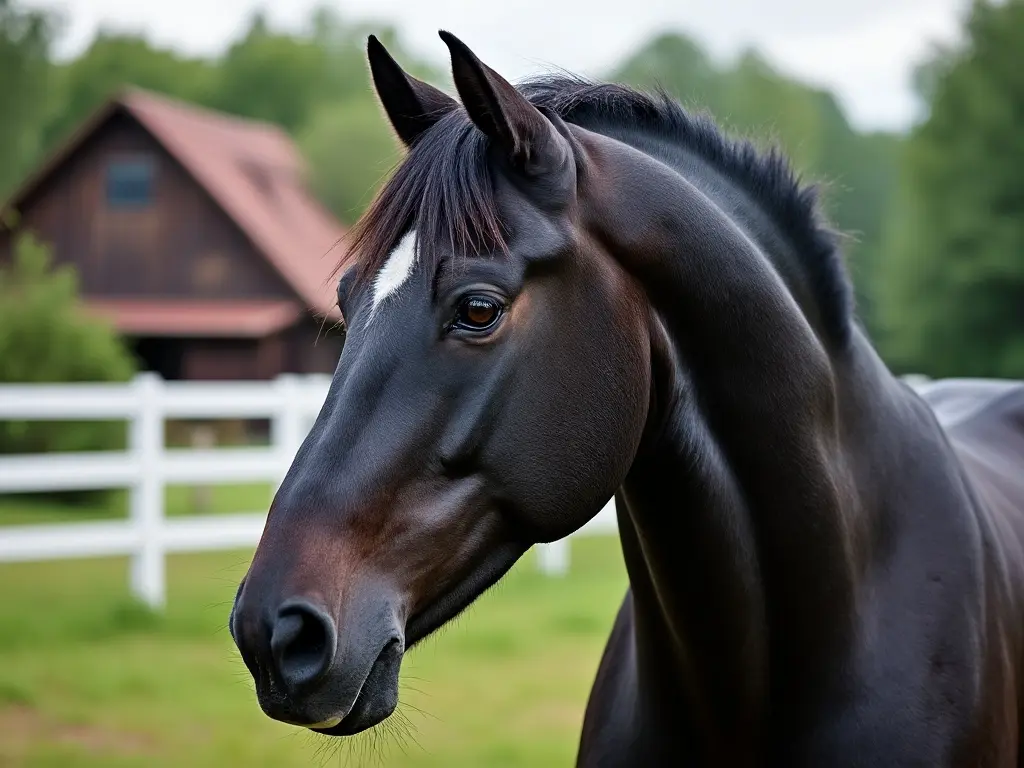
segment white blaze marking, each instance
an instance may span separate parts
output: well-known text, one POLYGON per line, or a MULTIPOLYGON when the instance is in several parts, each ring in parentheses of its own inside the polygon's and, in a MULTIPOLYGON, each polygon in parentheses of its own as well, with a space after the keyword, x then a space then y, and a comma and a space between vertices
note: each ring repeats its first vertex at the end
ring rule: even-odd
POLYGON ((415 231, 409 231, 403 238, 392 252, 376 276, 373 287, 373 299, 371 311, 371 317, 381 303, 390 295, 394 294, 408 279, 412 272, 416 257, 415 231))

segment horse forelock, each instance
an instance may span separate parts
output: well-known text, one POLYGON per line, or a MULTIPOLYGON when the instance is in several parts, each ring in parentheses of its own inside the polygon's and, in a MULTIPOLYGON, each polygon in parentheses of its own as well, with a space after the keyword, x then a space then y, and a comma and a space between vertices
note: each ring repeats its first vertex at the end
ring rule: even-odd
MULTIPOLYGON (((354 268, 357 282, 383 287, 391 284, 400 261, 393 261, 403 249, 410 232, 416 231, 415 262, 431 272, 446 255, 474 255, 502 253, 507 250, 505 229, 496 200, 492 166, 488 161, 486 140, 461 109, 449 113, 419 139, 383 186, 369 208, 349 234, 349 245, 337 269, 354 268)), ((375 297, 383 298, 382 292, 375 287, 375 297)))

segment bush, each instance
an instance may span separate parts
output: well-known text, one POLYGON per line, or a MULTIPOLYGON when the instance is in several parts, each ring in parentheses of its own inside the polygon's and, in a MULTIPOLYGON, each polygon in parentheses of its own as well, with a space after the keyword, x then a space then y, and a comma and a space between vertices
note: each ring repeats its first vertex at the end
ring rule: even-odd
MULTIPOLYGON (((135 371, 134 358, 115 333, 105 324, 84 314, 78 296, 77 277, 72 266, 52 267, 50 250, 31 234, 19 232, 16 236, 11 264, 0 264, 0 383, 122 382, 130 379, 135 371)), ((122 422, 80 422, 0 421, 0 454, 124 449, 127 429, 122 422)), ((65 501, 95 500, 95 494, 55 494, 65 501)))

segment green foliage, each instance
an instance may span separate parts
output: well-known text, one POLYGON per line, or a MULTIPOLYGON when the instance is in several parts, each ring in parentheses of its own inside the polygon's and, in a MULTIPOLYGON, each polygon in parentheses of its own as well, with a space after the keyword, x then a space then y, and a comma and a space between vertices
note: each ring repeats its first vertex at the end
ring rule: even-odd
POLYGON ((216 69, 210 62, 183 57, 171 51, 153 47, 145 39, 129 34, 100 32, 85 51, 71 62, 53 67, 52 79, 53 107, 41 129, 41 139, 44 149, 50 149, 65 138, 96 109, 122 87, 130 85, 155 91, 174 97, 203 104, 210 104, 216 69))
POLYGON ((88 319, 81 314, 77 293, 77 281, 72 266, 52 267, 49 249, 28 232, 16 236, 12 264, 0 266, 0 382, 17 383, 93 381, 127 381, 133 373, 132 359, 112 331, 97 320, 88 319))
POLYGON ((214 99, 217 107, 231 113, 275 123, 293 133, 304 125, 314 107, 331 96, 339 78, 331 52, 314 40, 270 31, 259 14, 253 21, 246 35, 230 47, 220 64, 214 99))
POLYGON ((967 24, 965 44, 957 52, 941 51, 934 61, 922 68, 918 81, 923 95, 930 98, 930 117, 913 131, 902 158, 902 181, 887 232, 885 258, 879 263, 876 277, 883 350, 895 367, 937 376, 966 375, 1024 378, 1024 178, 1019 171, 1024 162, 1024 72, 1019 55, 1024 48, 1024 0, 1008 0, 1003 3, 975 2, 967 24))
POLYGON ((307 126, 299 136, 299 145, 312 169, 311 184, 314 194, 346 224, 354 223, 371 200, 388 173, 401 158, 399 147, 377 104, 365 99, 354 98, 346 102, 327 104, 314 112, 307 126))
MULTIPOLYGON (((79 308, 75 275, 70 267, 51 268, 49 250, 28 233, 17 238, 11 265, 0 265, 0 383, 21 383, 127 381, 134 372, 133 360, 112 331, 97 321, 84 317, 79 308)), ((124 447, 125 431, 122 423, 89 422, 81 423, 0 421, 0 454, 113 449, 124 447)), ((86 499, 90 496, 76 494, 62 498, 86 499)))
POLYGON ((43 13, 22 8, 11 0, 0 0, 0 122, 0 201, 30 168, 39 150, 38 124, 44 115, 47 104, 45 97, 50 77, 48 50, 53 31, 54 19, 43 13))
POLYGON ((901 139, 889 133, 859 133, 851 127, 832 94, 805 85, 781 75, 752 50, 745 53, 731 66, 716 65, 699 45, 687 37, 674 33, 657 37, 630 57, 611 76, 614 80, 647 89, 660 86, 695 110, 706 110, 732 132, 749 137, 762 146, 771 141, 784 149, 799 172, 822 185, 825 210, 836 227, 851 236, 846 255, 857 285, 862 316, 871 327, 873 302, 867 277, 876 260, 881 236, 881 221, 895 183, 894 159, 901 139))

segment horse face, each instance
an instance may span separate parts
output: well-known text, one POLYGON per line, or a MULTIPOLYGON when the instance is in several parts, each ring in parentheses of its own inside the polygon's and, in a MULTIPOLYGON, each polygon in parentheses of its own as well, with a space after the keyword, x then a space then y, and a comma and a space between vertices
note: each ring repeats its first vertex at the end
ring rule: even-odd
POLYGON ((645 424, 650 385, 646 318, 636 286, 576 223, 579 157, 558 133, 558 171, 529 175, 492 152, 495 205, 509 233, 507 250, 499 254, 450 254, 433 261, 420 258, 419 232, 406 231, 370 281, 355 281, 349 272, 339 286, 339 301, 349 329, 325 404, 274 499, 265 531, 237 598, 231 620, 232 633, 255 680, 260 701, 268 715, 336 735, 355 733, 386 719, 397 705, 398 674, 403 652, 459 613, 506 572, 533 543, 561 538, 586 523, 607 501, 627 473, 645 424))

